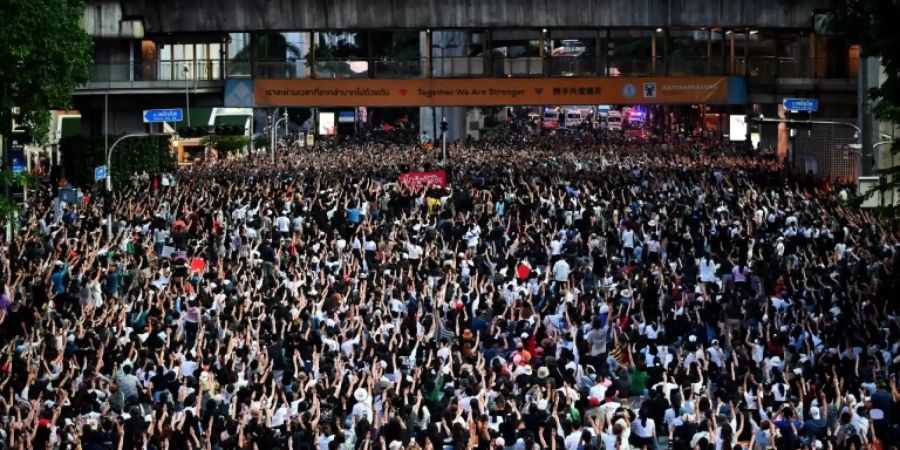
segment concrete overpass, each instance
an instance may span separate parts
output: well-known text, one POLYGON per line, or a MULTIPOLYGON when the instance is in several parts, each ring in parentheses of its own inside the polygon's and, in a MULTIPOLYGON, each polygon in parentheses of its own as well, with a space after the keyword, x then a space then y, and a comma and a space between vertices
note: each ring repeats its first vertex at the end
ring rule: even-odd
POLYGON ((122 0, 121 11, 125 18, 141 20, 147 33, 166 33, 313 29, 320 30, 364 29, 499 28, 564 27, 569 28, 621 27, 741 27, 807 29, 812 27, 813 12, 831 5, 828 0, 122 0))
MULTIPOLYGON (((257 121, 265 121, 264 104, 228 104, 229 85, 271 83, 318 88, 327 79, 335 79, 336 87, 350 86, 359 81, 410 79, 436 86, 450 85, 458 79, 525 78, 565 81, 568 77, 717 77, 744 78, 747 103, 730 103, 716 110, 723 114, 759 113, 776 116, 783 97, 814 97, 821 101, 820 117, 854 121, 869 106, 858 101, 858 93, 872 85, 878 62, 859 57, 859 50, 840 36, 830 36, 820 25, 831 0, 88 0, 83 25, 96 40, 92 80, 76 92, 76 105, 84 117, 82 129, 98 135, 108 103, 111 133, 141 130, 140 109, 188 104, 193 107, 258 106, 257 121), (373 47, 374 36, 413 33, 418 50, 401 58, 373 47), (342 34, 362 35, 355 53, 318 52, 342 34), (555 52, 574 40, 582 55, 559 55, 555 52)), ((440 108, 440 115, 448 115, 452 137, 464 137, 468 126, 464 108, 440 108)), ((420 124, 424 129, 435 128, 435 107, 420 109, 420 124)), ((761 131, 764 145, 782 141, 774 127, 761 131)))

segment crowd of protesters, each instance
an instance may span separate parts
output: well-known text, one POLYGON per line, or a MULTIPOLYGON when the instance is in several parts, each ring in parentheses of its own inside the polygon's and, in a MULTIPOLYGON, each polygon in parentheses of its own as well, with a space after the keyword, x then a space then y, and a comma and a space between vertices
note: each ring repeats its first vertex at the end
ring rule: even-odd
POLYGON ((501 140, 452 146, 448 162, 409 145, 320 143, 315 149, 284 152, 273 166, 267 158, 232 158, 184 170, 151 187, 138 179, 109 202, 63 204, 39 193, 20 214, 21 230, 2 244, 0 312, 0 449, 337 449, 658 450, 756 450, 896 448, 898 442, 900 350, 898 222, 845 206, 846 190, 786 178, 781 163, 700 139, 634 141, 568 137, 505 137, 501 140), (447 186, 398 183, 400 173, 445 170, 447 186))

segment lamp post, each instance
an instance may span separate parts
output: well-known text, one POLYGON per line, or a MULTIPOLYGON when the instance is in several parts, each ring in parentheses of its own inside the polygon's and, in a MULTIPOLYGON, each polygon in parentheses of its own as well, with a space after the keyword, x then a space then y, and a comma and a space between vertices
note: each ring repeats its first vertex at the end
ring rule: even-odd
POLYGON ((441 133, 442 145, 442 160, 446 163, 447 159, 446 138, 446 132, 448 129, 448 123, 445 116, 444 118, 443 116, 440 126, 442 134, 441 133))
POLYGON ((184 64, 183 70, 185 77, 185 90, 186 108, 185 113, 186 111, 186 119, 187 127, 191 127, 190 118, 190 114, 189 109, 190 111, 189 89, 188 76, 190 69, 187 63, 184 64))
POLYGON ((277 122, 273 125, 272 130, 272 161, 273 165, 276 161, 275 160, 276 136, 276 132, 277 128, 281 122, 286 122, 287 118, 288 117, 284 117, 277 120, 277 122))

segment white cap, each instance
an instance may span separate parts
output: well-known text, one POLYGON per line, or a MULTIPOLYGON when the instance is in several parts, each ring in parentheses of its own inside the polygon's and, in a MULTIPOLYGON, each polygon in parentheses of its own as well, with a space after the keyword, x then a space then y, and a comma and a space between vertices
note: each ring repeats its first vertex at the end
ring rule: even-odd
POLYGON ((810 416, 811 416, 813 420, 819 420, 821 417, 820 411, 818 407, 814 406, 810 408, 810 416))

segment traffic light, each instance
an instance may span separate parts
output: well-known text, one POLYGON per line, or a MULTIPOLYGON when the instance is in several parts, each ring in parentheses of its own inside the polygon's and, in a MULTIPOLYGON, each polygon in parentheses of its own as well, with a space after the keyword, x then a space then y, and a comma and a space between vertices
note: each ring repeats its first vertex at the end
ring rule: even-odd
POLYGON ((195 127, 182 127, 177 130, 180 137, 185 138, 193 138, 202 137, 208 135, 208 131, 203 128, 195 127))
POLYGON ((213 134, 221 136, 228 136, 241 135, 245 134, 245 127, 240 125, 216 125, 213 134))
POLYGON ((446 120, 446 118, 443 118, 440 124, 440 129, 442 132, 446 132, 448 129, 448 123, 446 120))

